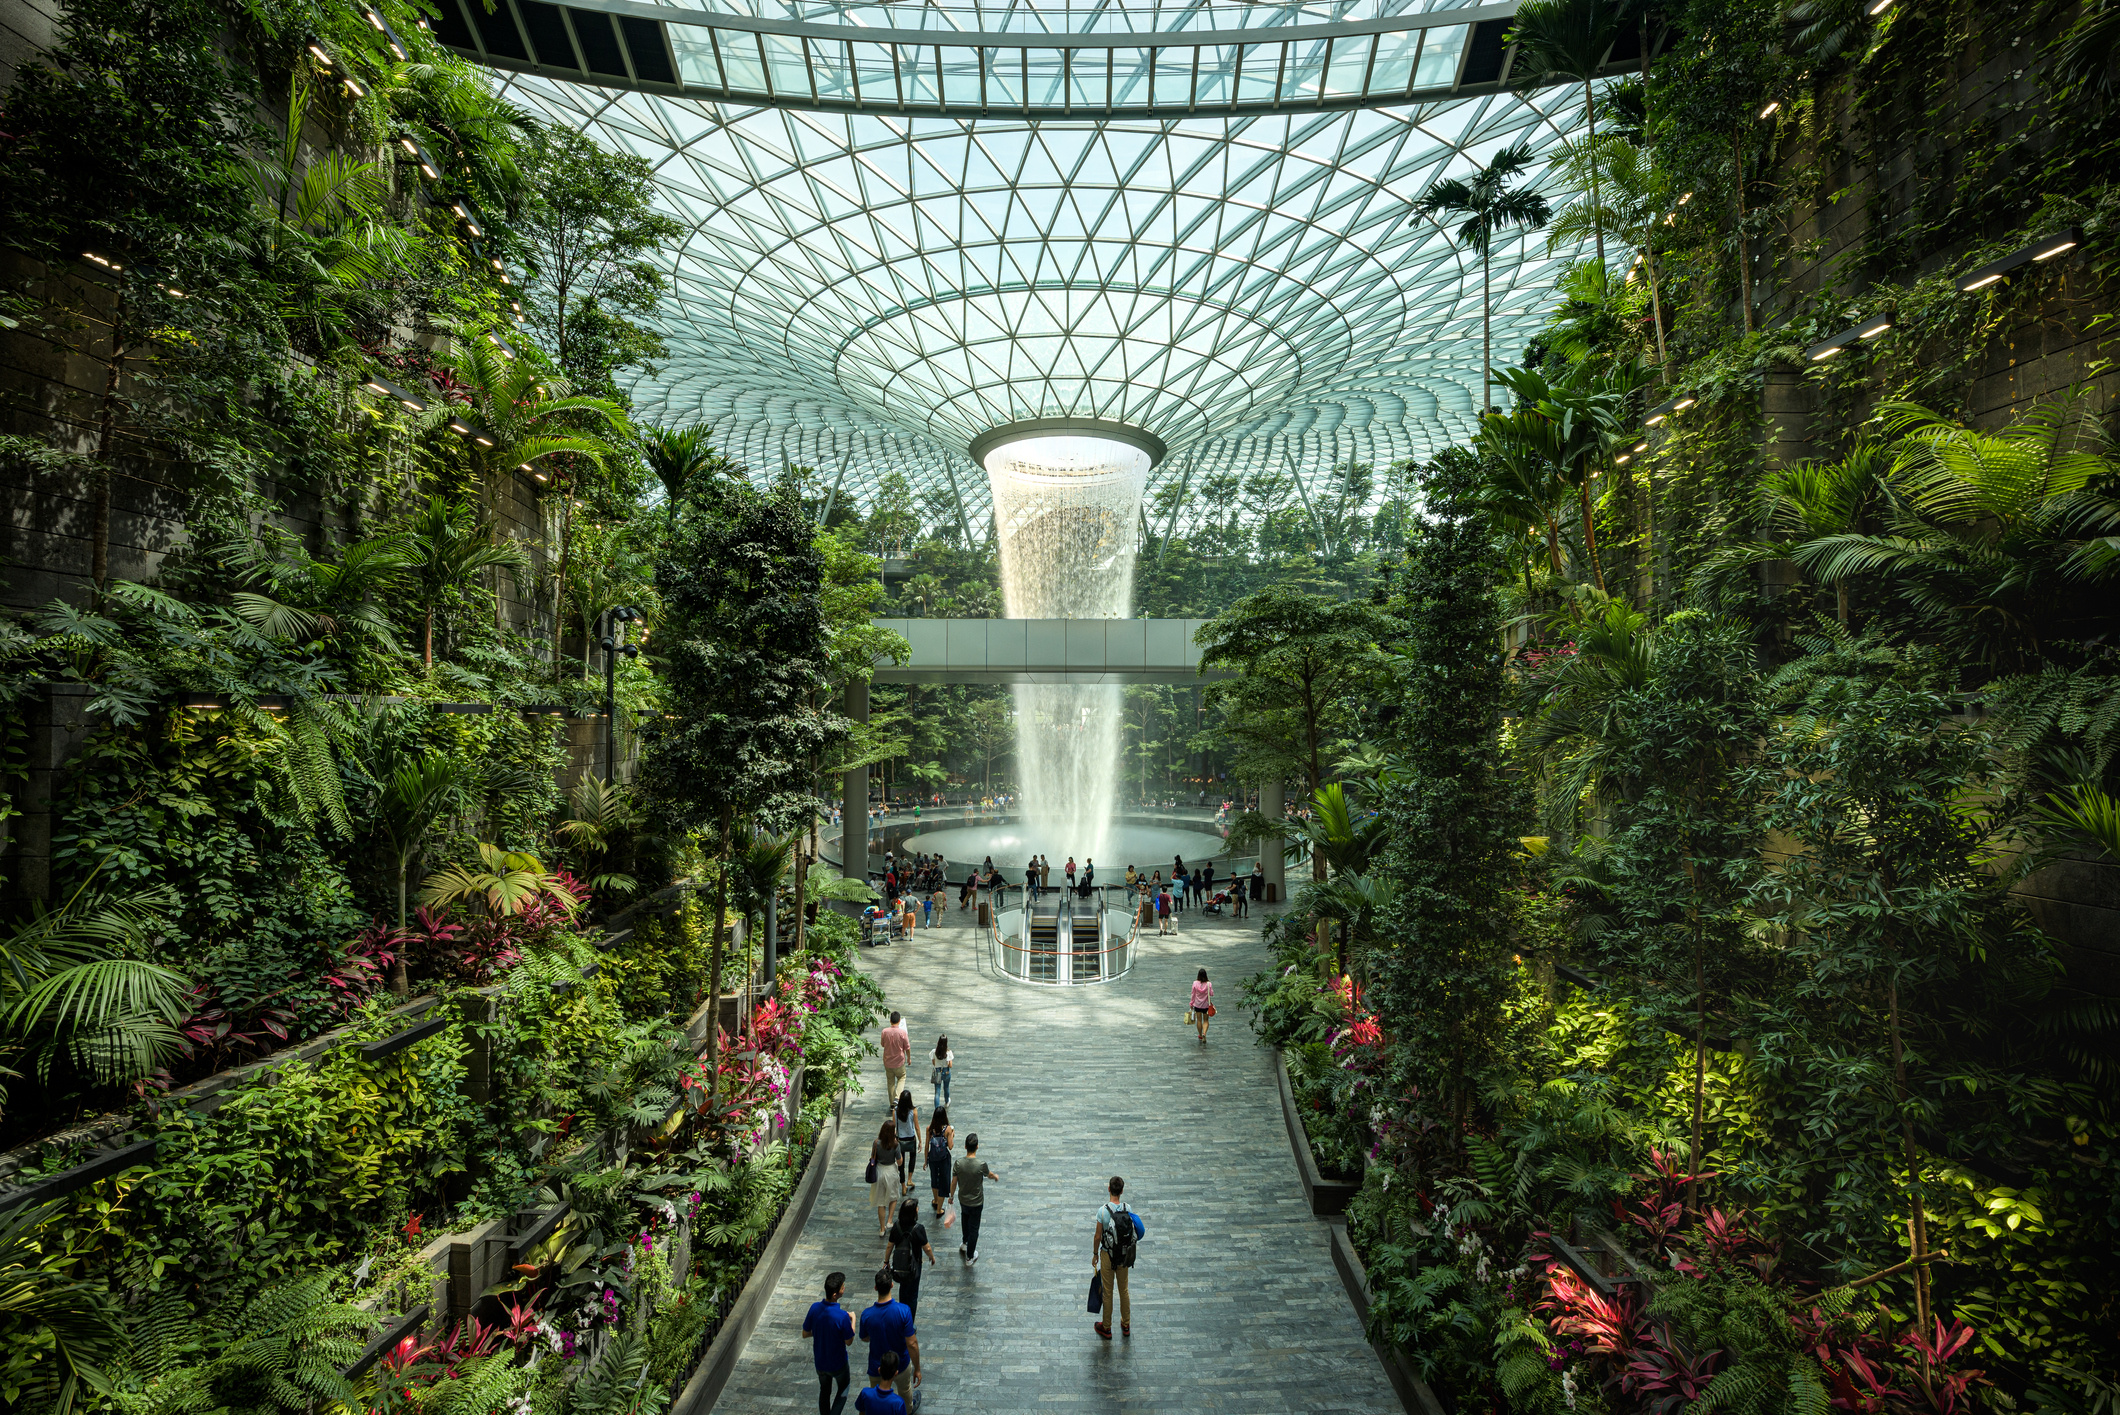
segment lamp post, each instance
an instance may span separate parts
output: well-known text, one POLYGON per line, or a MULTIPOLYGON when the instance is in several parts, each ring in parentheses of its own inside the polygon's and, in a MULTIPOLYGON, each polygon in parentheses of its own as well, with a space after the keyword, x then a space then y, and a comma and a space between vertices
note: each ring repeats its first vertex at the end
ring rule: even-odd
POLYGON ((637 658, 640 652, 639 645, 624 642, 626 625, 639 619, 639 614, 630 607, 621 606, 606 612, 605 629, 600 641, 605 661, 605 777, 607 785, 615 785, 615 667, 618 657, 637 658))

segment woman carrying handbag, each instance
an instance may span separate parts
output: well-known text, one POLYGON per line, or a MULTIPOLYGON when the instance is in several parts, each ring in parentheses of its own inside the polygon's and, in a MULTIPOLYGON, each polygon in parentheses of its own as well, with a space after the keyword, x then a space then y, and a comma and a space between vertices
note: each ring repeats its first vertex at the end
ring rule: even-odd
POLYGON ((887 1119, 872 1144, 872 1150, 865 1176, 877 1214, 880 1238, 887 1234, 891 1211, 895 1209, 903 1186, 897 1175, 901 1157, 895 1122, 887 1119))
POLYGON ((1196 1026, 1201 1044, 1205 1043, 1211 1019, 1215 1012, 1213 1001, 1213 986, 1203 968, 1198 971, 1196 980, 1191 989, 1190 1005, 1192 1018, 1196 1026))

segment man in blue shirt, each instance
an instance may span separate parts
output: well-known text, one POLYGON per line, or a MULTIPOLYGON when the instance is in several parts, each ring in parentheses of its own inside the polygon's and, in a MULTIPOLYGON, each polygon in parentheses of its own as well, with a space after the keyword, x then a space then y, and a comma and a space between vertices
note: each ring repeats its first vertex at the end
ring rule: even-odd
POLYGON ((909 1408, 905 1400, 892 1389, 892 1383, 898 1372, 898 1359, 896 1353, 886 1353, 882 1356, 880 1368, 871 1376, 871 1384, 863 1389, 856 1401, 857 1415, 908 1415, 909 1408))
POLYGON ((850 1379, 847 1351, 855 1339, 853 1318, 838 1305, 845 1280, 843 1272, 833 1272, 826 1278, 824 1300, 812 1304, 804 1321, 803 1332, 812 1338, 815 1364, 820 1384, 819 1415, 843 1415, 850 1379))
POLYGON ((886 1268, 878 1272, 875 1279, 876 1302, 860 1314, 859 1333, 869 1344, 869 1372, 872 1377, 879 1372, 886 1355, 895 1356, 893 1384, 909 1410, 915 1401, 915 1389, 922 1380, 921 1361, 913 1315, 905 1304, 892 1299, 893 1278, 886 1268))

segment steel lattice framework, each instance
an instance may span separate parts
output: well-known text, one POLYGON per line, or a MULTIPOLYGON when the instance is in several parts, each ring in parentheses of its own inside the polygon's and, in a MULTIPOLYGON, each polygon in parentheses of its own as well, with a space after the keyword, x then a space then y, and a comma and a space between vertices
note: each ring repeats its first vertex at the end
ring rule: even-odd
MULTIPOLYGON (((569 7, 500 0, 522 58, 492 51, 493 19, 467 4, 479 34, 445 13, 442 38, 503 68, 513 101, 654 164, 661 204, 688 228, 672 255, 667 366, 632 390, 641 418, 666 425, 708 424, 724 447, 761 473, 803 463, 861 503, 889 473, 956 493, 970 528, 982 536, 991 509, 986 481, 966 447, 988 429, 1033 418, 1100 418, 1142 427, 1169 446, 1149 491, 1219 473, 1294 472, 1300 490, 1338 464, 1426 456, 1469 435, 1480 383, 1480 274, 1477 259, 1412 208, 1424 190, 1521 139, 1548 153, 1581 118, 1580 86, 1509 90, 1500 30, 1509 6, 1454 11, 1367 0, 1324 7, 1116 4, 1093 10, 879 6, 652 7, 605 0, 569 7), (594 72, 584 15, 630 46, 624 77, 594 72), (572 66, 537 26, 570 42, 572 66)), ((1535 235, 1497 243, 1492 270, 1496 361, 1514 357, 1540 321, 1561 263, 1535 235)))

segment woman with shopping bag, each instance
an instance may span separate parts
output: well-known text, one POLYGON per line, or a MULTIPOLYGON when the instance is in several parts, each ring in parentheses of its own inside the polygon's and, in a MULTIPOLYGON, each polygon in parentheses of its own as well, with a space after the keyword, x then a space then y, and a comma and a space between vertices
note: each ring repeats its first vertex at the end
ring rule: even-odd
POLYGON ((1191 1020, 1195 1023, 1201 1043, 1205 1043, 1210 1021, 1215 1012, 1213 1001, 1213 986, 1205 969, 1201 968, 1191 989, 1190 1006, 1191 1020))

